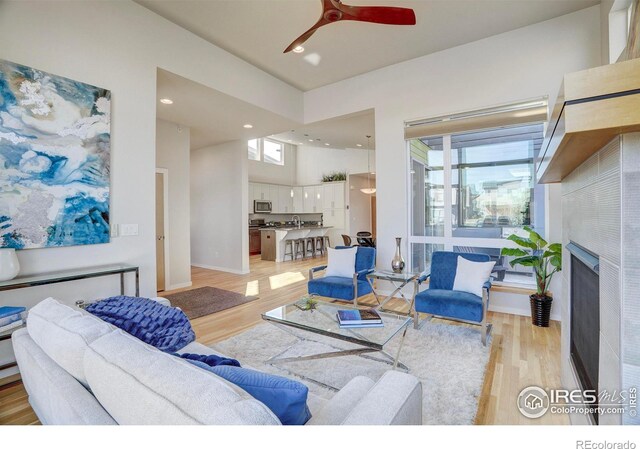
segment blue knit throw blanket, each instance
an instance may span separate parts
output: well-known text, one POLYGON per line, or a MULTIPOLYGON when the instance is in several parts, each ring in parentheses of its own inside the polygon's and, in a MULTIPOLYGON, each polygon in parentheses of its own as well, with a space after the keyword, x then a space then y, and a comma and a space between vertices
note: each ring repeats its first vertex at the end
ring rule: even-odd
POLYGON ((115 296, 90 304, 86 310, 107 322, 125 331, 146 343, 166 352, 174 352, 195 340, 195 335, 187 316, 179 309, 166 306, 145 298, 122 296, 115 296))
POLYGON ((212 367, 217 366, 228 366, 241 367, 240 363, 237 360, 216 355, 208 355, 185 353, 181 354, 173 353, 178 357, 191 361, 200 362, 212 367))

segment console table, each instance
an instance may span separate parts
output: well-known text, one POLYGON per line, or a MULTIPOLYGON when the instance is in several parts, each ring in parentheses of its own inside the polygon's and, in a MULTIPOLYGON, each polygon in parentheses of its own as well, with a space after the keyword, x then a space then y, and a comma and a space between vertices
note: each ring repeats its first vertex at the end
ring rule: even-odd
MULTIPOLYGON (((115 264, 109 265, 45 273, 18 277, 11 280, 0 282, 0 291, 5 291, 72 281, 114 275, 120 275, 120 289, 121 295, 125 295, 125 273, 135 273, 135 297, 139 296, 139 267, 126 264, 115 264)), ((20 327, 0 333, 0 341, 9 340, 12 333, 20 327)), ((16 366, 16 362, 15 361, 0 365, 0 371, 2 371, 16 366)))
POLYGON ((124 277, 126 273, 135 273, 135 296, 139 296, 139 267, 126 264, 117 264, 113 265, 108 265, 61 271, 17 277, 11 280, 0 282, 0 291, 4 291, 58 283, 119 274, 120 278, 121 295, 125 295, 124 277))

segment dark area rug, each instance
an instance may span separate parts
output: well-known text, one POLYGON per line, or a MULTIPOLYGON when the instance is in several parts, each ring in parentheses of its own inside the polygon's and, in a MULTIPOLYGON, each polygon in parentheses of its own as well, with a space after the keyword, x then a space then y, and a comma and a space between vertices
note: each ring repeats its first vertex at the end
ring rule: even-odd
POLYGON ((162 296, 170 300, 172 307, 178 307, 186 314, 189 319, 193 319, 211 314, 257 300, 257 296, 247 296, 234 292, 208 286, 195 289, 162 296))

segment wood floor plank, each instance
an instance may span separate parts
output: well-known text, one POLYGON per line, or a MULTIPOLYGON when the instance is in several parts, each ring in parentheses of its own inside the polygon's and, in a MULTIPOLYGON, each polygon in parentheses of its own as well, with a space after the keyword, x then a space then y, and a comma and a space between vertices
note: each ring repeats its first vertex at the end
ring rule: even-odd
MULTIPOLYGON (((528 317, 489 312, 489 320, 493 325, 493 344, 475 422, 479 424, 568 424, 567 416, 547 415, 537 420, 530 420, 521 416, 516 407, 516 398, 522 388, 531 385, 551 387, 560 385, 560 323, 552 322, 550 328, 535 328, 528 317)), ((173 291, 170 293, 206 286, 212 286, 248 295, 257 295, 259 300, 196 319, 192 322, 198 341, 208 346, 242 332, 262 322, 261 314, 278 306, 292 302, 305 294, 309 268, 327 262, 323 258, 281 263, 262 261, 259 256, 252 256, 250 260, 251 274, 242 275, 192 267, 192 287, 173 291)), ((0 424, 33 424, 39 422, 29 405, 26 393, 22 383, 0 388, 0 424)), ((407 304, 400 300, 393 300, 387 305, 390 309, 406 312, 407 304)), ((369 295, 360 302, 373 306, 377 304, 373 295, 369 295)), ((454 325, 450 321, 437 320, 454 325)))

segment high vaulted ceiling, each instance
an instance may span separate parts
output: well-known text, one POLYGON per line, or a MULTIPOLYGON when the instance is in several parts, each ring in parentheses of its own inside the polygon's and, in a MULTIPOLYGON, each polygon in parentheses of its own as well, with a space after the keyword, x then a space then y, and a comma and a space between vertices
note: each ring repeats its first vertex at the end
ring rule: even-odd
POLYGON ((364 73, 379 68, 471 42, 566 14, 600 3, 595 0, 343 0, 347 5, 380 5, 410 7, 416 11, 417 26, 393 26, 345 21, 322 27, 304 44, 305 52, 282 54, 284 48, 316 22, 321 13, 321 0, 135 0, 140 4, 184 28, 290 84, 305 91, 364 73))
POLYGON ((273 113, 167 71, 159 69, 157 76, 157 96, 158 100, 165 98, 172 100, 173 104, 167 105, 158 101, 156 113, 158 118, 190 127, 190 145, 192 150, 240 139, 247 140, 289 130, 298 124, 273 113), (244 128, 245 124, 253 125, 251 129, 244 128))
POLYGON ((355 148, 370 149, 375 149, 375 140, 374 136, 375 126, 375 118, 373 109, 303 125, 300 125, 286 132, 271 136, 278 140, 301 146, 323 147, 337 149, 355 148), (367 136, 372 136, 368 140, 367 136))
POLYGON ((192 150, 236 140, 246 140, 268 136, 297 145, 311 146, 338 149, 353 148, 374 149, 374 135, 375 122, 373 109, 304 125, 295 122, 170 72, 158 68, 157 79, 157 118, 189 127, 192 150), (170 99, 173 104, 162 104, 159 99, 170 99), (253 128, 245 129, 244 124, 251 124, 253 128), (367 135, 372 135, 368 146, 367 135))

